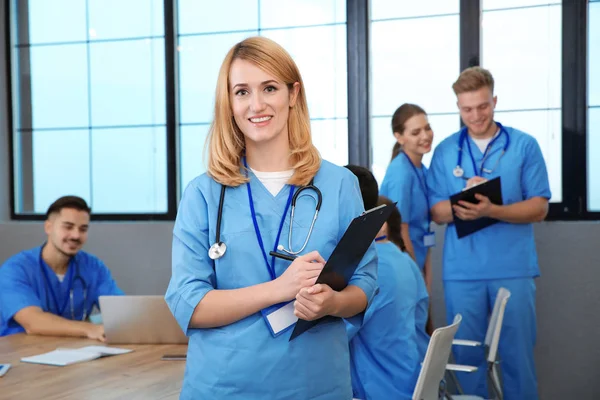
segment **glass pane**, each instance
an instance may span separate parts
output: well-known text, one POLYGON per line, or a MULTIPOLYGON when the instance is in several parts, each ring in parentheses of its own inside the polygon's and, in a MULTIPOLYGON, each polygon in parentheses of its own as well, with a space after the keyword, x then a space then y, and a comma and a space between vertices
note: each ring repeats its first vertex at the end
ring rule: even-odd
POLYGON ((405 102, 415 103, 425 108, 428 113, 444 113, 456 111, 456 99, 451 87, 459 73, 459 15, 443 17, 423 18, 378 22, 371 23, 371 49, 372 111, 374 116, 390 116, 399 105, 405 102), (413 37, 418 34, 419 40, 399 40, 392 42, 389 38, 406 38, 413 37))
POLYGON ((504 11, 484 12, 482 26, 483 47, 482 52, 483 66, 491 71, 496 83, 495 92, 498 96, 497 110, 545 109, 561 107, 561 53, 562 35, 561 6, 554 6, 508 10, 504 11))
POLYGON ((588 210, 591 211, 600 212, 600 157, 598 157, 598 149, 600 149, 600 108, 590 108, 588 116, 588 143, 587 147, 588 151, 588 180, 587 184, 588 188, 588 210))
POLYGON ((89 36, 90 40, 104 40, 108 39, 137 37, 160 36, 164 36, 164 19, 163 0, 88 0, 89 18, 89 36))
POLYGON ((257 35, 257 32, 209 35, 180 38, 178 47, 179 65, 180 118, 182 123, 207 123, 211 121, 214 109, 214 99, 217 79, 219 70, 225 56, 232 46, 247 37, 257 35))
POLYGON ((346 23, 346 0, 288 0, 284 1, 278 0, 260 0, 260 29, 325 24, 346 23))
POLYGON ((195 0, 178 0, 178 34, 189 34, 213 32, 226 32, 248 30, 257 30, 259 25, 258 6, 259 0, 227 0, 211 1, 207 8, 207 2, 195 0))
POLYGON ((371 0, 371 19, 374 20, 399 18, 416 17, 446 14, 459 14, 459 0, 427 0, 423 1, 403 0, 371 0))
POLYGON ((310 117, 314 119, 321 118, 347 117, 347 82, 346 25, 337 26, 326 26, 262 31, 261 35, 276 41, 290 53, 300 70, 306 88, 310 117))
POLYGON ((30 0, 28 1, 18 0, 20 5, 27 4, 29 17, 29 43, 44 43, 82 41, 87 41, 86 22, 86 2, 79 0, 56 0, 52 1, 44 0, 30 0))
POLYGON ((555 1, 529 0, 483 0, 481 5, 483 11, 497 9, 516 8, 520 8, 533 6, 561 4, 561 1, 555 1))
POLYGON ((348 164, 348 123, 347 119, 337 119, 335 120, 316 120, 311 121, 311 134, 313 143, 319 151, 323 159, 341 166, 348 164))
POLYGON ((165 124, 165 81, 164 58, 164 39, 145 40, 94 43, 90 45, 92 126, 115 126, 145 124, 165 124))
POLYGON ((180 161, 181 181, 180 188, 182 193, 191 180, 205 172, 208 159, 204 156, 208 154, 205 150, 205 144, 210 124, 203 124, 203 125, 183 126, 180 129, 180 161))
POLYGON ((600 2, 599 2, 589 4, 589 42, 588 46, 589 52, 589 73, 588 77, 589 91, 589 106, 600 106, 600 24, 600 2))
POLYGON ((92 143, 91 178, 93 183, 92 192, 92 206, 95 213, 162 213, 167 211, 167 177, 166 154, 166 132, 165 127, 159 128, 98 129, 92 131, 92 143))
POLYGON ((90 204, 90 168, 89 151, 90 143, 88 130, 58 130, 56 131, 34 131, 32 139, 32 156, 33 170, 34 213, 45 213, 50 204, 60 197, 67 195, 75 195, 83 198, 90 204))
MULTIPOLYGON (((84 127, 89 126, 88 103, 87 54, 85 44, 77 45, 43 46, 19 49, 20 58, 27 57, 26 52, 30 51, 30 71, 23 69, 19 71, 19 78, 26 83, 31 78, 31 100, 33 128, 47 128, 84 127)), ((22 128, 32 128, 27 123, 28 116, 24 115, 21 119, 23 121, 22 128)), ((20 100, 27 106, 30 100, 24 98, 20 100)), ((21 111, 25 112, 26 108, 21 106, 21 111)))
MULTIPOLYGON (((389 117, 376 117, 371 119, 371 124, 373 155, 373 161, 372 170, 377 180, 381 184, 385 175, 386 170, 391 160, 392 151, 395 141, 391 128, 391 116, 389 117)), ((431 151, 423 157, 423 164, 429 166, 432 157, 436 146, 443 140, 460 129, 460 119, 458 113, 447 115, 429 115, 428 118, 434 133, 434 138, 431 151)))
POLYGON ((551 202, 562 202, 562 135, 561 110, 554 110, 552 111, 535 111, 513 112, 495 112, 495 119, 504 125, 516 128, 533 136, 538 142, 545 160, 549 177, 550 187, 552 194, 551 202))

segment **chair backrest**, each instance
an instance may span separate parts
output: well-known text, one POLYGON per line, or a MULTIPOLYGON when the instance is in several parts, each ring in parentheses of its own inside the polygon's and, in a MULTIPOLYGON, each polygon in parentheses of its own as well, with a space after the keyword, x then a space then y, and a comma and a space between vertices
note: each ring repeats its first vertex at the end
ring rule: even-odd
POLYGON ((495 362, 496 360, 499 341, 505 311, 508 300, 512 293, 505 288, 500 288, 497 295, 487 332, 484 344, 488 347, 488 356, 487 358, 488 362, 495 362))
POLYGON ((436 329, 431 337, 423 363, 413 394, 412 400, 438 400, 441 380, 443 379, 451 350, 453 340, 462 319, 461 315, 457 313, 452 324, 448 326, 436 329))

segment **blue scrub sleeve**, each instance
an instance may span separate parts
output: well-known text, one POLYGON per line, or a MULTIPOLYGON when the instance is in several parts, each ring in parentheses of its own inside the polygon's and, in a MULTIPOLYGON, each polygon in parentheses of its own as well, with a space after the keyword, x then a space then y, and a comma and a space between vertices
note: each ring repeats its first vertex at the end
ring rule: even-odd
POLYGON ((98 264, 97 269, 98 273, 98 277, 97 282, 98 286, 96 291, 98 296, 109 295, 123 295, 124 293, 117 285, 113 278, 109 269, 105 265, 101 260, 95 260, 98 264))
POLYGON ((165 297, 167 304, 183 331, 189 334, 189 324, 195 308, 209 291, 215 288, 216 284, 212 260, 208 256, 209 243, 208 210, 207 203, 197 183, 193 181, 186 189, 181 200, 173 232, 172 253, 172 276, 165 297))
POLYGON ((445 176, 446 173, 445 168, 449 168, 445 164, 444 159, 443 148, 437 147, 435 151, 428 171, 426 175, 426 180, 428 188, 429 202, 430 208, 442 201, 448 200, 452 194, 449 190, 445 176))
MULTIPOLYGON (((411 186, 414 184, 412 170, 410 175, 405 173, 405 171, 391 171, 388 183, 387 184, 387 189, 385 195, 394 202, 397 202, 397 207, 401 215, 403 223, 408 223, 410 217, 411 205, 411 186)), ((399 156, 403 157, 405 156, 401 155, 399 156)))
MULTIPOLYGON (((358 178, 349 171, 344 177, 339 195, 340 225, 338 241, 340 240, 353 219, 365 211, 361 193, 359 185, 358 178)), ((373 242, 365 254, 350 280, 349 285, 353 285, 358 287, 363 290, 367 298, 368 303, 367 308, 369 307, 377 291, 377 255, 375 247, 375 242, 373 242)), ((345 320, 357 327, 362 326, 363 321, 364 312, 345 320)))
POLYGON ((524 147, 524 161, 521 184, 523 189, 523 196, 526 200, 535 197, 543 197, 549 199, 551 198, 551 194, 547 169, 541 150, 537 141, 533 137, 524 147))
POLYGON ((27 307, 33 306, 43 308, 41 300, 27 278, 24 268, 17 264, 5 264, 0 270, 0 312, 2 316, 2 320, 7 322, 9 326, 17 322, 11 321, 16 313, 27 307))

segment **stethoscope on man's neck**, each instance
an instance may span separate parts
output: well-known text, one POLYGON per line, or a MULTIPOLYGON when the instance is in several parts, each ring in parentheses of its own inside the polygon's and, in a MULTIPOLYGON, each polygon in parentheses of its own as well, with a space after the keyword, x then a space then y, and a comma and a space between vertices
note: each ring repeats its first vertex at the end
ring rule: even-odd
POLYGON ((490 175, 495 170, 501 158, 507 151, 510 141, 510 137, 506 129, 502 124, 495 122, 495 123, 498 128, 499 132, 488 144, 483 154, 483 158, 479 169, 477 168, 471 147, 470 141, 468 139, 468 129, 466 126, 462 128, 459 135, 457 164, 453 171, 453 175, 458 178, 469 179, 464 176, 464 170, 462 167, 462 156, 464 149, 464 143, 466 142, 473 168, 474 174, 482 177, 484 172, 490 175), (488 169, 484 168, 485 162, 490 154, 490 150, 493 145, 503 134, 507 137, 502 152, 498 158, 492 169, 488 169))
MULTIPOLYGON (((308 185, 300 187, 294 192, 294 186, 290 184, 290 190, 286 207, 279 228, 280 234, 286 216, 288 207, 291 205, 291 211, 288 236, 288 250, 282 244, 277 244, 276 249, 291 255, 296 255, 302 252, 306 247, 311 236, 322 202, 322 196, 321 192, 314 184, 314 177, 308 185), (308 234, 303 244, 299 250, 295 251, 292 248, 292 228, 294 220, 294 216, 297 200, 302 192, 308 190, 312 190, 317 194, 315 210, 311 223, 308 234)), ((214 260, 221 258, 225 253, 227 249, 226 244, 221 241, 221 228, 226 185, 221 185, 217 219, 215 241, 210 247, 208 251, 209 257, 214 260)), ((266 261, 266 256, 262 242, 262 237, 258 229, 250 185, 247 181, 248 198, 254 226, 261 249, 266 261)), ((245 169, 246 176, 248 176, 248 167, 245 156, 243 162, 245 169)), ((276 240, 279 241, 279 233, 276 240)))
POLYGON ((50 292, 58 315, 62 317, 67 306, 67 303, 70 303, 71 320, 75 320, 74 299, 74 291, 75 283, 79 282, 81 286, 83 294, 83 309, 81 321, 85 321, 87 317, 86 303, 87 301, 87 285, 86 283, 80 274, 80 267, 76 256, 72 256, 69 261, 69 266, 66 271, 65 278, 69 284, 69 298, 63 304, 62 308, 59 306, 58 299, 50 281, 47 271, 44 267, 45 262, 42 256, 43 250, 47 243, 45 243, 40 247, 39 260, 39 265, 44 278, 46 306, 50 309, 48 294, 50 292), (72 263, 74 267, 70 267, 72 263))

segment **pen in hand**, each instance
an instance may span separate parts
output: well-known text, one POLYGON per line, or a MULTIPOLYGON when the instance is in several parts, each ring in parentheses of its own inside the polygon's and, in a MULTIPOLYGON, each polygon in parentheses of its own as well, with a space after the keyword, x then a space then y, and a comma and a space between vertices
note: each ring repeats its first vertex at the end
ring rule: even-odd
POLYGON ((293 256, 280 253, 274 251, 270 251, 270 253, 269 254, 274 257, 275 257, 292 262, 296 259, 296 256, 293 256))

